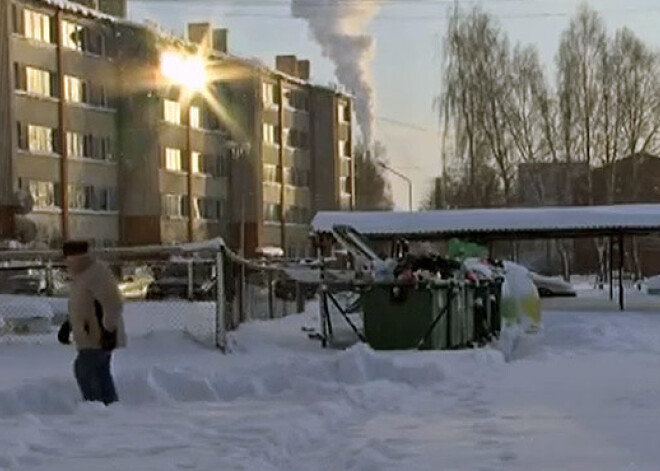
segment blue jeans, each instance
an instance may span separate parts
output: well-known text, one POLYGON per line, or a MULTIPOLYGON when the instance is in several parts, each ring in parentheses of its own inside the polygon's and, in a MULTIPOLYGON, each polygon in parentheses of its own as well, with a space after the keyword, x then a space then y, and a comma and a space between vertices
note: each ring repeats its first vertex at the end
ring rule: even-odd
POLYGON ((118 398, 112 376, 111 375, 110 367, 112 352, 99 349, 84 349, 79 351, 74 363, 74 373, 84 400, 87 401, 99 401, 107 405, 118 401, 118 398))

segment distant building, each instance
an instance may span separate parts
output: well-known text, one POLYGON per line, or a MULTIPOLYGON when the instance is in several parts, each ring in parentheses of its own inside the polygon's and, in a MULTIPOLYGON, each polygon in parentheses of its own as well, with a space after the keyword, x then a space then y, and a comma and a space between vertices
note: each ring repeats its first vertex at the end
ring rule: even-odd
POLYGON ((277 70, 227 53, 227 31, 202 23, 189 25, 187 42, 156 29, 122 20, 126 13, 126 0, 81 0, 76 3, 45 0, 12 0, 0 2, 0 83, 9 84, 0 90, 0 135, 10 137, 0 140, 0 224, 8 226, 13 192, 21 188, 31 193, 36 205, 29 217, 37 223, 39 240, 54 247, 64 238, 88 238, 98 245, 170 243, 221 236, 251 255, 258 247, 275 246, 294 256, 307 253, 309 222, 317 209, 353 208, 355 195, 352 150, 352 97, 309 82, 310 64, 293 56, 277 57, 277 70), (163 80, 160 64, 162 51, 202 56, 212 77, 209 87, 212 99, 163 80))
MULTIPOLYGON (((518 204, 523 207, 556 206, 564 206, 583 205, 588 203, 588 165, 584 163, 535 162, 518 164, 518 204)), ((558 274, 562 272, 562 261, 555 242, 547 240, 525 241, 518 245, 518 260, 526 266, 541 273, 552 274, 558 274)), ((583 241, 565 241, 571 260, 571 265, 574 266, 582 259, 585 249, 590 255, 593 250, 593 244, 583 241)))
POLYGON ((536 162, 532 163, 522 163, 518 165, 518 187, 519 191, 518 198, 519 204, 526 207, 547 206, 567 206, 587 204, 588 200, 587 189, 588 167, 587 163, 569 163, 536 162))
MULTIPOLYGON (((594 203, 603 205, 612 204, 627 204, 660 203, 660 157, 645 153, 639 153, 618 160, 614 163, 593 169, 593 177, 594 203)), ((637 246, 638 266, 636 267, 644 276, 660 274, 660 240, 656 236, 637 238, 635 242, 637 246)), ((632 239, 627 239, 626 244, 626 259, 629 264, 634 261, 632 239)), ((629 265, 627 269, 631 272, 634 267, 629 265)))

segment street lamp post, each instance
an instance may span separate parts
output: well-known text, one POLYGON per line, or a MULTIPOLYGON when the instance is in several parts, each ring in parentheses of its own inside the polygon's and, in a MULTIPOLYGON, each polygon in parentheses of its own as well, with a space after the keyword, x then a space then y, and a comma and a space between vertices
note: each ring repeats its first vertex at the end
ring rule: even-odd
POLYGON ((381 161, 376 161, 379 166, 397 176, 402 179, 407 183, 408 187, 408 201, 409 211, 412 212, 413 210, 413 184, 410 178, 381 161))

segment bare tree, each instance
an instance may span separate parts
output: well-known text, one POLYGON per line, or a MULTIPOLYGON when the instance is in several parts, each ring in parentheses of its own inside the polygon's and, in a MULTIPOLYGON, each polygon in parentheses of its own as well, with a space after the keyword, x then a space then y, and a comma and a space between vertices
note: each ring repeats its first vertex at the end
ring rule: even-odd
MULTIPOLYGON (((463 15, 456 4, 450 17, 444 43, 444 71, 443 89, 439 98, 440 107, 444 112, 440 120, 451 120, 455 139, 455 155, 465 163, 469 186, 476 186, 476 175, 480 157, 477 153, 478 144, 476 106, 477 100, 471 67, 472 50, 465 26, 463 15)), ((468 202, 473 207, 477 202, 470 193, 468 202)))
POLYGON ((470 206, 492 205, 493 195, 483 195, 484 187, 493 188, 482 179, 488 179, 492 169, 496 169, 506 202, 511 200, 514 170, 511 151, 511 140, 505 116, 509 90, 508 64, 510 54, 508 40, 490 15, 477 8, 464 15, 455 5, 443 44, 445 61, 443 88, 438 101, 441 117, 445 124, 450 121, 455 140, 455 156, 464 162, 467 183, 472 190, 466 194, 470 206))
POLYGON ((358 210, 391 210, 394 205, 392 199, 389 182, 383 173, 383 169, 375 162, 379 161, 385 161, 386 157, 386 151, 384 147, 380 142, 376 142, 374 146, 373 155, 370 155, 366 146, 362 142, 358 142, 355 147, 354 154, 356 170, 356 206, 358 210))
POLYGON ((641 152, 657 151, 658 142, 657 137, 660 126, 660 98, 658 73, 660 72, 658 65, 658 57, 630 30, 625 28, 618 31, 614 40, 613 49, 613 54, 617 59, 618 68, 616 77, 618 88, 623 140, 623 149, 629 156, 641 152))
MULTIPOLYGON (((600 82, 603 57, 606 52, 606 34, 604 24, 598 13, 584 4, 576 16, 572 19, 568 28, 562 35, 557 58, 558 76, 558 93, 560 97, 562 115, 561 124, 564 137, 564 147, 567 161, 572 161, 575 151, 577 151, 577 158, 591 166, 598 152, 596 148, 599 123, 603 113, 600 82), (576 134, 574 142, 573 129, 576 134)), ((588 175, 588 187, 589 203, 593 202, 591 171, 588 175)))

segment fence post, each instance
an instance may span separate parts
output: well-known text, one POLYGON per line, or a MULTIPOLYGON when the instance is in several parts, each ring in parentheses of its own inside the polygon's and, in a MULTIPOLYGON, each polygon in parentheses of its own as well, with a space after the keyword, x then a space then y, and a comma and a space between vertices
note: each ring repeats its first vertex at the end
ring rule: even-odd
POLYGON ((300 314, 304 312, 305 310, 305 294, 301 283, 297 281, 296 286, 296 313, 300 314))
POLYGON ((54 293, 54 282, 53 267, 52 260, 48 260, 46 268, 46 286, 45 288, 47 297, 52 297, 54 293))
POLYGON ((268 270, 268 300, 269 316, 270 320, 275 318, 274 307, 274 297, 273 276, 272 271, 268 270))
POLYGON ((226 331, 225 316, 226 306, 224 276, 224 261, 222 248, 216 254, 216 293, 215 338, 216 347, 225 353, 227 348, 226 339, 226 331))
POLYGON ((187 276, 188 274, 187 293, 187 297, 189 301, 192 301, 194 296, 194 288, 193 265, 193 261, 194 260, 190 259, 187 264, 188 265, 187 276))

